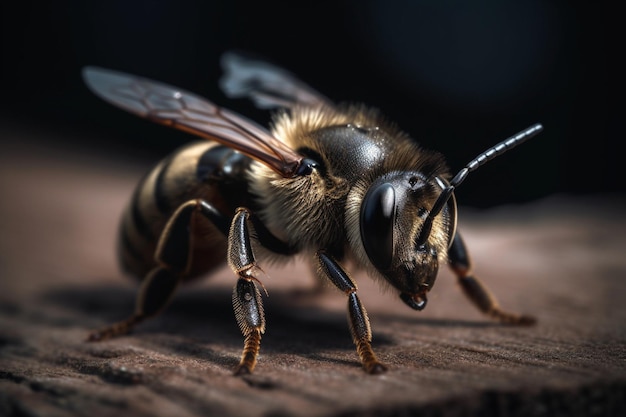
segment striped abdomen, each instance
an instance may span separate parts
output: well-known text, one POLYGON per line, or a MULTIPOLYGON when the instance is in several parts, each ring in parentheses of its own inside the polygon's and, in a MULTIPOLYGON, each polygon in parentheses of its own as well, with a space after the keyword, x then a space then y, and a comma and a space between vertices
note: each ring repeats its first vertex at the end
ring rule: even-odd
MULTIPOLYGON (((251 160, 227 147, 204 141, 190 144, 180 149, 162 161, 145 176, 138 185, 129 204, 122 217, 119 238, 119 257, 124 270, 139 278, 143 278, 155 265, 154 254, 161 234, 169 218, 181 204, 194 199, 204 199, 230 218, 237 206, 250 204, 245 177, 245 173, 251 160)), ((223 264, 226 258, 226 240, 224 235, 209 222, 197 216, 200 220, 190 226, 193 233, 193 264, 189 277, 211 270, 223 264)))

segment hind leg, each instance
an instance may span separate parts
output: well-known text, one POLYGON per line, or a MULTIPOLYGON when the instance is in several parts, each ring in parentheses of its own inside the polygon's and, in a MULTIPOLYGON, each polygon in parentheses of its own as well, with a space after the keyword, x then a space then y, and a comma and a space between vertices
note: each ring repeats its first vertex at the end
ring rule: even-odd
POLYGON ((188 275, 193 262, 194 237, 201 219, 207 219, 227 236, 229 227, 229 219, 204 200, 192 200, 183 204, 175 211, 161 234, 155 255, 156 267, 148 273, 142 282, 136 302, 134 314, 123 320, 92 332, 88 336, 88 341, 98 341, 125 334, 131 331, 134 326, 148 318, 157 315, 168 303, 182 279, 188 275))

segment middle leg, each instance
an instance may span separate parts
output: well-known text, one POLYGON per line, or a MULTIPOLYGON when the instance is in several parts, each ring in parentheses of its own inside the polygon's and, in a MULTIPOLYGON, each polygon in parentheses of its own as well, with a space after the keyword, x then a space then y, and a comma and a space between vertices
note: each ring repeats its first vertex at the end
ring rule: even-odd
POLYGON ((233 292, 233 307, 236 319, 244 338, 244 347, 240 361, 235 371, 235 375, 249 374, 254 370, 260 348, 261 336, 265 331, 265 318, 261 296, 256 283, 261 283, 255 275, 259 269, 252 248, 248 222, 252 214, 247 208, 238 208, 232 221, 228 238, 228 262, 231 268, 239 277, 233 292))

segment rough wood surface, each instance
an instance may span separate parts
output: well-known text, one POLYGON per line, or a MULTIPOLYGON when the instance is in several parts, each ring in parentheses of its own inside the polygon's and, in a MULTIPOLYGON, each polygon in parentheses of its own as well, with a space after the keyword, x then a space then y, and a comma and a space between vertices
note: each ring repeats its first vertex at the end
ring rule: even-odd
POLYGON ((123 317, 133 308, 136 284, 118 273, 113 247, 119 214, 143 168, 104 157, 46 146, 4 129, 0 157, 0 415, 37 416, 87 415, 92 416, 302 416, 403 415, 472 416, 617 415, 626 412, 626 225, 624 200, 613 196, 581 200, 560 196, 516 207, 504 207, 484 211, 460 210, 460 224, 475 262, 475 268, 506 308, 534 314, 540 321, 535 327, 519 328, 495 324, 480 315, 461 294, 448 270, 441 272, 425 312, 410 311, 394 294, 383 293, 367 276, 358 276, 359 292, 371 318, 377 355, 391 367, 388 373, 373 377, 362 372, 347 329, 345 296, 330 288, 319 294, 302 261, 285 267, 267 266, 263 281, 270 294, 265 300, 268 324, 256 373, 238 378, 231 375, 243 344, 230 305, 233 278, 228 270, 181 289, 165 313, 139 327, 132 335, 100 343, 85 343, 87 331, 123 317))

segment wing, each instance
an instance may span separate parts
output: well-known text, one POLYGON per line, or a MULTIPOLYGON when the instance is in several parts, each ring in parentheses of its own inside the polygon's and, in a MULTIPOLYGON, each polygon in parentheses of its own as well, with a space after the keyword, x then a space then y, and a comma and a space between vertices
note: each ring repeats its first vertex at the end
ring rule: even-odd
POLYGON ((219 107, 207 100, 191 93, 162 83, 123 73, 95 67, 85 67, 83 71, 83 77, 86 83, 93 92, 106 101, 147 119, 185 131, 201 137, 217 141, 263 163, 284 177, 294 177, 303 157, 275 138, 264 128, 238 114, 219 107))
POLYGON ((224 74, 220 81, 220 87, 228 97, 233 98, 247 97, 253 101, 257 107, 266 109, 277 108, 290 108, 296 105, 318 106, 323 105, 332 106, 333 104, 330 100, 299 80, 289 72, 264 61, 251 59, 234 52, 227 52, 222 57, 221 62, 224 74))

